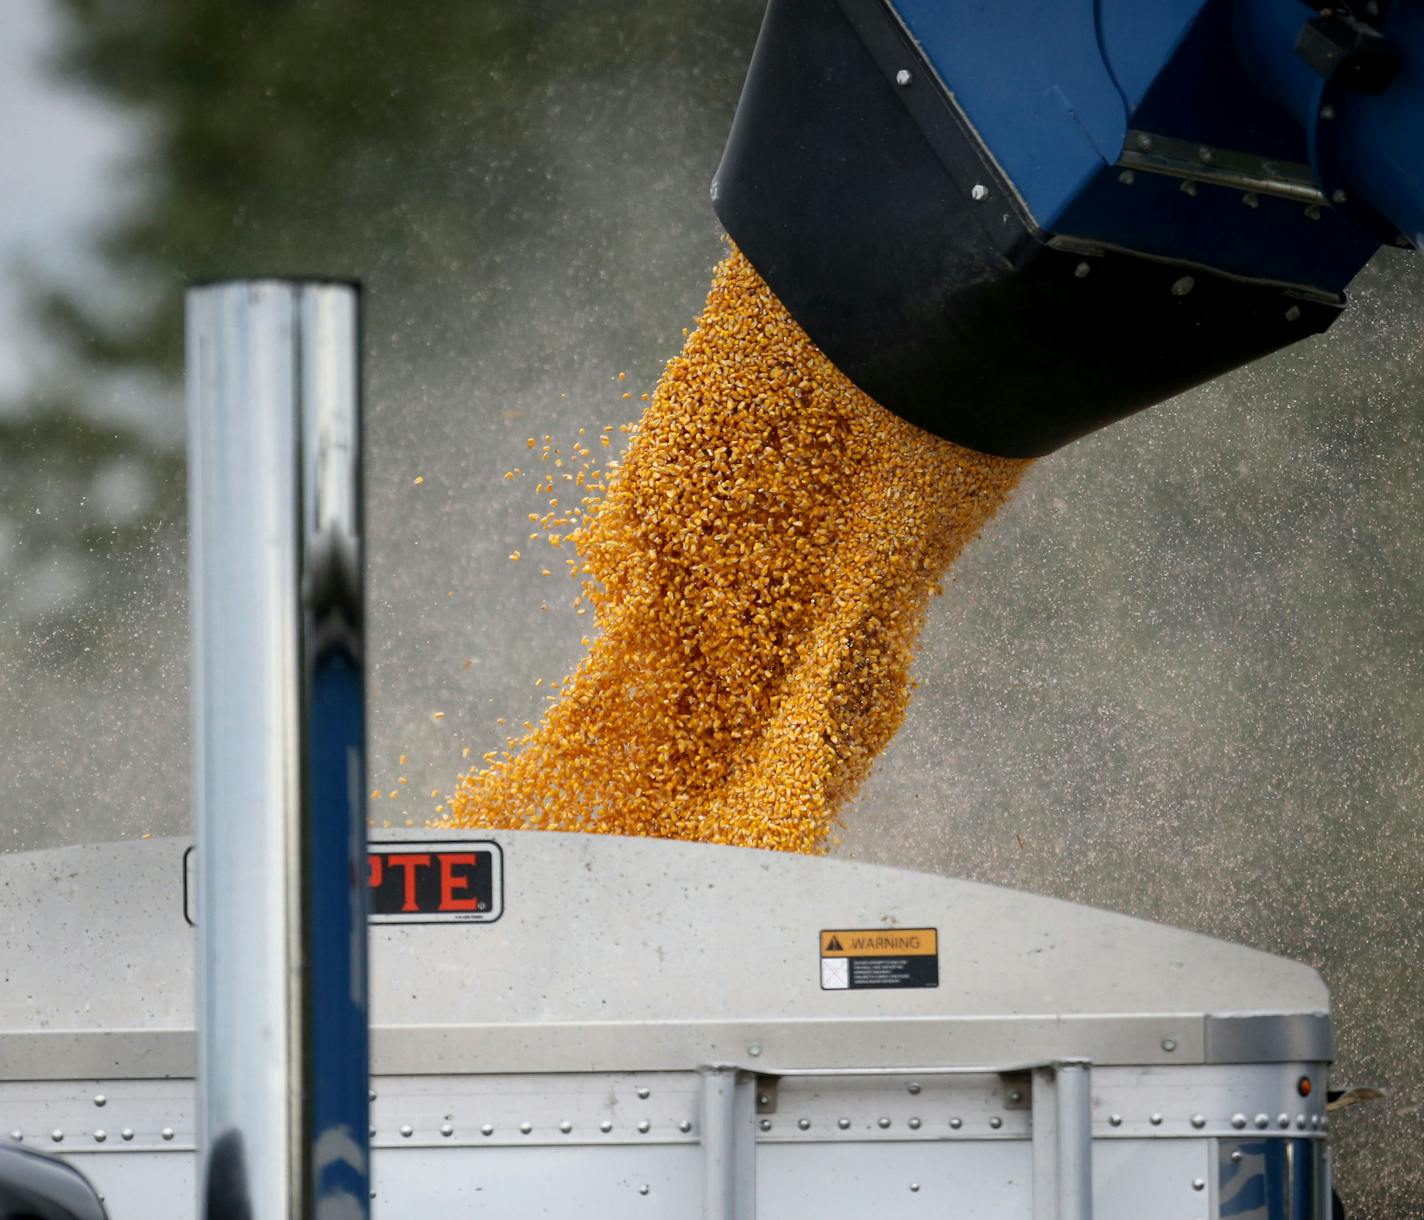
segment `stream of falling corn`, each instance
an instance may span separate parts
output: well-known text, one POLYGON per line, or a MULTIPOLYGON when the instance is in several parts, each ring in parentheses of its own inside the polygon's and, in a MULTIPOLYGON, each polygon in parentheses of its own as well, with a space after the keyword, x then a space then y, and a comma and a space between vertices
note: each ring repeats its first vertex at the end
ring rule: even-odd
POLYGON ((459 778, 438 826, 528 828, 667 837, 803 852, 826 851, 840 811, 900 725, 911 693, 910 662, 929 598, 949 565, 1010 494, 1028 462, 983 455, 942 441, 899 419, 865 396, 820 353, 741 253, 735 250, 717 268, 706 305, 679 356, 669 362, 619 465, 599 462, 611 439, 577 440, 567 457, 544 438, 539 489, 551 498, 524 559, 559 558, 570 541, 578 557, 563 560, 583 582, 577 610, 594 614, 586 652, 540 722, 459 778))

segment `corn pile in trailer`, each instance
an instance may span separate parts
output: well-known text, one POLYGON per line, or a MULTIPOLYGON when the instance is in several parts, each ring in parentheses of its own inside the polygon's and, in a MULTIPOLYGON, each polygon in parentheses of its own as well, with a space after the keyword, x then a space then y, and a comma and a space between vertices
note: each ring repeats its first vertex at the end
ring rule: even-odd
MULTIPOLYGON (((459 781, 443 824, 454 827, 537 828, 656 836, 807 852, 825 850, 838 809, 851 797, 900 724, 910 695, 909 665, 929 597, 947 568, 1011 492, 1028 462, 975 453, 926 433, 881 408, 827 361, 741 253, 736 251, 718 267, 707 304, 681 355, 670 362, 605 497, 587 505, 587 523, 564 534, 581 517, 560 500, 570 483, 541 477, 540 490, 558 492, 541 523, 555 548, 573 539, 599 633, 542 722, 459 781)), ((579 443, 569 460, 587 464, 592 452, 579 443)))

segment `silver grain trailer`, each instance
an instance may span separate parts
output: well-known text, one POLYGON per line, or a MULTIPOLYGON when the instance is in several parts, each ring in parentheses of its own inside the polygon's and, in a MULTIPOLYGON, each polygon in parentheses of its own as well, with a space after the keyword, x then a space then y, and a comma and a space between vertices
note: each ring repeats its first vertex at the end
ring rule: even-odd
MULTIPOLYGON (((371 1211, 382 1217, 736 1218, 846 1220, 948 1217, 1006 1220, 1279 1220, 1329 1215, 1326 1074, 1332 1052, 1327 993, 1313 969, 1259 952, 1082 906, 972 883, 830 859, 602 836, 508 833, 483 841, 411 832, 371 842, 385 913, 371 928, 371 1211), (445 902, 477 901, 486 909, 440 911, 445 902), (419 910, 402 912, 409 875, 419 910)), ((155 840, 0 856, 0 891, 13 911, 0 1002, 0 1133, 61 1155, 93 1180, 115 1220, 190 1220, 196 1195, 196 1110, 193 984, 196 933, 184 917, 184 842, 155 840)))

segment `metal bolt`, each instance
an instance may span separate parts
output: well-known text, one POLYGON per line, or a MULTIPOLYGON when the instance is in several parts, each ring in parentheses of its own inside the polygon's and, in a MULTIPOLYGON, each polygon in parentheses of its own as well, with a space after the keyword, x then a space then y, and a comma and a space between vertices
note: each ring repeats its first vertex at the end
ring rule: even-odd
POLYGON ((442 1136, 447 1138, 452 1136, 454 1132, 453 1124, 446 1122, 440 1126, 440 1133, 442 1136))
POLYGON ((639 1187, 639 1194, 645 1196, 650 1193, 650 1186, 646 1184, 639 1187))
POLYGON ((1189 179, 1182 181, 1179 188, 1181 192, 1186 194, 1194 198, 1198 192, 1197 183, 1189 179))
POLYGON ((160 1136, 165 1141, 171 1141, 174 1137, 174 1130, 170 1127, 164 1127, 160 1132, 160 1136))
POLYGON ((1295 305, 1291 305, 1286 311, 1284 316, 1287 321, 1293 322, 1299 319, 1301 315, 1301 311, 1299 307, 1295 305))
POLYGON ((1231 1126, 1235 1129, 1239 1130, 1245 1128, 1247 1124, 1247 1120, 1244 1114, 1236 1113, 1231 1119, 1231 1126))
POLYGON ((1270 177, 1276 177, 1279 173, 1279 167, 1277 163, 1271 160, 1264 160, 1261 165, 1262 173, 1270 177))
POLYGON ((1153 146, 1153 142, 1151 136, 1146 133, 1138 133, 1136 140, 1138 148, 1143 151, 1150 151, 1153 146))
POLYGON ((1174 1052, 1177 1048, 1177 1042, 1172 1038, 1168 1037, 1161 1040, 1161 1047, 1163 1051, 1169 1053, 1174 1052))
POLYGON ((404 1138, 410 1138, 413 1134, 413 1130, 412 1126, 408 1124, 404 1124, 399 1129, 400 1135, 404 1138))
POLYGON ((107 1132, 101 1128, 94 1130, 93 1137, 96 1142, 102 1143, 106 1141, 107 1137, 107 1132))
POLYGON ((954 1130, 959 1130, 962 1125, 962 1120, 956 1116, 950 1119, 949 1124, 950 1128, 954 1130))
POLYGON ((1331 199, 1334 204, 1341 205, 1345 204, 1348 200, 1347 193, 1342 189, 1337 189, 1332 192, 1331 199))
POLYGON ((758 1095, 757 1102, 758 1105, 764 1107, 770 1105, 770 1099, 768 1094, 763 1093, 758 1095))
POLYGON ((1203 145, 1198 148, 1197 153, 1199 160, 1205 163, 1211 163, 1214 159, 1214 151, 1208 146, 1203 145))
POLYGON ((1255 1126, 1259 1129, 1266 1129, 1269 1125, 1269 1117, 1264 1114, 1258 1114, 1255 1119, 1255 1126))
POLYGON ((1311 1116, 1311 1127, 1314 1129, 1320 1129, 1322 1122, 1321 1115, 1316 1114, 1311 1116))
POLYGON ((1020 1103, 1023 1099, 1022 1091, 1015 1089, 1009 1093, 1009 1099, 1011 1103, 1020 1103))
POLYGON ((1319 204, 1313 204, 1306 207, 1305 212, 1306 217, 1311 220, 1316 221, 1320 220, 1322 216, 1322 210, 1319 204))
POLYGON ((96 1107, 102 1107, 106 1105, 107 1099, 103 1092, 95 1095, 93 1100, 96 1107))
POLYGON ((848 1130, 851 1125, 851 1120, 846 1117, 840 1117, 837 1124, 840 1130, 848 1130))
POLYGON ((1125 169, 1118 175, 1118 180, 1121 184, 1129 186, 1135 183, 1135 173, 1130 169, 1125 169))
POLYGON ((982 202, 988 198, 989 192, 988 188, 984 184, 976 183, 972 188, 970 193, 973 200, 977 202, 982 202))
POLYGON ((990 1118, 989 1123, 990 1127, 996 1130, 1001 1128, 1003 1124, 1002 1118, 996 1115, 990 1118))
POLYGON ((1154 1113, 1150 1115, 1149 1122, 1154 1126, 1160 1126, 1163 1121, 1163 1116, 1159 1113, 1154 1113))
POLYGON ((1307 1119, 1304 1113, 1296 1116, 1296 1124, 1297 1128, 1303 1130, 1307 1124, 1307 1119))
POLYGON ((373 1125, 368 1128, 368 1133, 370 1138, 374 1138, 376 1134, 376 1129, 373 1125))
POLYGON ((1194 289, 1195 285, 1194 277, 1190 276, 1182 276, 1173 283, 1171 287, 1171 294, 1179 297, 1187 295, 1194 289))
POLYGON ((891 1119, 888 1117, 882 1117, 877 1120, 878 1126, 883 1129, 888 1129, 891 1125, 891 1119))
POLYGON ((121 1130, 120 1135, 121 1139, 126 1142, 131 1141, 135 1135, 131 1128, 126 1127, 121 1130))
POLYGON ((907 1085, 907 1092, 912 1095, 919 1095, 921 1091, 920 1083, 912 1082, 907 1085))
POLYGON ((810 1128, 811 1124, 809 1119, 804 1117, 797 1120, 797 1125, 800 1130, 805 1131, 810 1128))
POLYGON ((1327 1115, 1326 1117, 1321 1117, 1320 1124, 1320 1129, 1323 1131, 1328 1130, 1329 1126, 1329 1119, 1327 1115))
POLYGON ((54 1129, 51 1133, 51 1139, 55 1142, 62 1142, 64 1137, 63 1131, 59 1129, 54 1129))
POLYGON ((1190 1119, 1192 1128, 1201 1129, 1206 1125, 1206 1119, 1204 1115, 1196 1114, 1190 1119))
POLYGON ((638 1132, 646 1134, 650 1129, 650 1122, 645 1119, 637 1121, 636 1128, 638 1132))
POLYGON ((921 1119, 917 1117, 910 1117, 907 1124, 911 1130, 918 1130, 921 1126, 921 1119))
MULTIPOLYGON (((639 1086, 636 1090, 636 1094, 639 1099, 647 1100, 650 1095, 650 1090, 644 1086, 639 1086)), ((766 1104, 763 1100, 762 1104, 766 1104)))
POLYGON ((1327 121, 1333 120, 1336 116, 1335 108, 1329 104, 1325 104, 1320 111, 1320 118, 1327 121))
POLYGON ((1204 1190, 1206 1186, 1206 1181, 1201 1178, 1195 1178, 1192 1183, 1193 1190, 1198 1192, 1204 1190))
POLYGON ((487 1137, 492 1136, 494 1129, 491 1124, 486 1123, 481 1126, 481 1135, 487 1137))
POLYGON ((605 1119, 600 1122, 599 1127, 600 1131, 606 1134, 612 1131, 613 1127, 613 1123, 609 1120, 605 1119))
POLYGON ((529 1121, 520 1122, 519 1129, 522 1134, 530 1134, 532 1130, 532 1125, 529 1121))
POLYGON ((764 1118, 760 1120, 759 1126, 762 1131, 770 1131, 772 1128, 772 1121, 768 1118, 764 1118))
POLYGON ((377 1098, 376 1090, 372 1089, 368 1091, 368 1100, 373 1103, 377 1098))
POLYGON ((572 1124, 567 1120, 562 1120, 559 1124, 559 1130, 566 1135, 572 1131, 572 1124))
POLYGON ((1233 1150, 1230 1156, 1230 1160, 1234 1163, 1240 1163, 1243 1159, 1243 1153, 1239 1150, 1233 1150))
POLYGON ((684 1119, 678 1124, 679 1130, 683 1133, 689 1133, 692 1129, 692 1121, 684 1119))
POLYGON ((914 1182, 909 1184, 909 1188, 912 1193, 919 1191, 920 1187, 918 1183, 914 1182))
POLYGON ((1112 1127, 1121 1127, 1123 1120, 1120 1114, 1115 1113, 1110 1115, 1109 1122, 1112 1127))
POLYGON ((1248 192, 1242 196, 1242 203, 1254 209, 1259 207, 1259 195, 1255 192, 1248 192))
POLYGON ((1290 1115, 1283 1113, 1278 1116, 1278 1126, 1283 1129, 1289 1127, 1290 1121, 1290 1115))
POLYGON ((913 77, 911 72, 908 69, 902 68, 897 71, 895 78, 896 84, 901 87, 906 87, 911 84, 913 77))
POLYGON ((1074 273, 1075 277, 1080 279, 1085 278, 1090 274, 1091 268, 1087 261, 1079 261, 1074 268, 1074 273))
POLYGON ((748 1046, 748 1054, 753 1057, 759 1057, 763 1051, 759 1043, 753 1043, 748 1046))
POLYGON ((15 1129, 10 1132, 10 1140, 17 1142, 23 1142, 24 1138, 23 1132, 19 1129, 15 1129))

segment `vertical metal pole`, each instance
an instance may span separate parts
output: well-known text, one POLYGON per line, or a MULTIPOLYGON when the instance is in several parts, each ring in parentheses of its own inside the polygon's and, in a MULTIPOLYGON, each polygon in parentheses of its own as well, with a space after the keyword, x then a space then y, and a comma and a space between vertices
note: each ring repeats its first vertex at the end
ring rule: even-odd
POLYGON ((1058 1220, 1092 1220, 1092 1173, 1091 1072, 1086 1061, 1064 1061, 1056 1064, 1057 1124, 1057 1160, 1058 1220))
POLYGON ((755 1147, 753 1126, 755 1111, 753 1079, 733 1068, 703 1068, 700 1136, 702 1149, 702 1217, 706 1220, 755 1220, 755 1147))
POLYGON ((736 1195, 736 1160, 735 1099, 736 1073, 734 1069, 707 1069, 702 1074, 701 1141, 702 1145, 703 1199, 702 1215, 705 1220, 735 1220, 734 1203, 736 1195))
POLYGON ((1031 1120, 1032 1206, 1032 1220, 1058 1220, 1059 1210, 1058 1181, 1058 1123, 1057 1074, 1054 1066, 1041 1066, 1032 1068, 1031 1120))
POLYGON ((349 283, 262 280, 216 283, 190 289, 187 316, 191 609, 194 639, 193 734, 198 916, 199 1214, 209 1220, 367 1216, 369 1171, 366 973, 362 527, 360 451, 359 290, 349 283))

